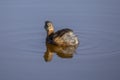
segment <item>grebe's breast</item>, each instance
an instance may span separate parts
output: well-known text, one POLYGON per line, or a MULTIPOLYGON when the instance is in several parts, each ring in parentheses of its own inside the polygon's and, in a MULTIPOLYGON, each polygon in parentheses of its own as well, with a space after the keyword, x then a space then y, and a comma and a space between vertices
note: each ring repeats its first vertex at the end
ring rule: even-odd
POLYGON ((65 28, 67 29, 63 29, 56 32, 49 38, 51 38, 51 42, 57 45, 64 46, 74 46, 79 44, 78 38, 77 37, 73 32, 71 29, 65 28))

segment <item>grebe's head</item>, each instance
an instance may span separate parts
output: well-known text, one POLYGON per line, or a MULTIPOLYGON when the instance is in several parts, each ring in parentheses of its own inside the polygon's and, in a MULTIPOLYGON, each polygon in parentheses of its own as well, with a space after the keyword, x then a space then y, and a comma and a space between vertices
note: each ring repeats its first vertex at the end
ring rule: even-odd
POLYGON ((45 21, 45 26, 44 27, 47 32, 49 32, 53 31, 54 33, 54 27, 51 21, 45 21))

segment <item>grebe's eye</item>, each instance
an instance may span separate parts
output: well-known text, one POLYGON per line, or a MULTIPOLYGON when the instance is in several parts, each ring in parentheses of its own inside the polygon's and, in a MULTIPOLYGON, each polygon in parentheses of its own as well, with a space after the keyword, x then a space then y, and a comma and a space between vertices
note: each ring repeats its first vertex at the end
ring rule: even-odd
POLYGON ((52 26, 52 24, 51 23, 47 23, 47 26, 52 26))

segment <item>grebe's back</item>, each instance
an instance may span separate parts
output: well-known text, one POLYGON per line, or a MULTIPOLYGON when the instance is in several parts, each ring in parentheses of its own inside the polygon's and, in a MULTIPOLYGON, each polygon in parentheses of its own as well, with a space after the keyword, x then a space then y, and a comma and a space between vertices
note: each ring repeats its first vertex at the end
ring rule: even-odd
POLYGON ((65 28, 67 29, 58 30, 60 31, 55 32, 53 36, 53 40, 55 43, 56 44, 62 46, 72 46, 80 44, 79 43, 77 36, 75 35, 71 29, 65 28))

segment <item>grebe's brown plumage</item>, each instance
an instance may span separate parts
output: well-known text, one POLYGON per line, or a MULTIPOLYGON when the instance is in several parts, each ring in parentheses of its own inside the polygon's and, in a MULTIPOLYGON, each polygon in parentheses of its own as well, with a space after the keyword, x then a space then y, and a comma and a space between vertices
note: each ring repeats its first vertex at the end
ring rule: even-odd
POLYGON ((59 30, 56 32, 54 32, 54 27, 51 21, 47 21, 46 20, 45 25, 44 27, 47 32, 46 43, 48 43, 60 46, 75 46, 79 44, 79 41, 77 37, 73 32, 73 30, 67 28, 59 30))

